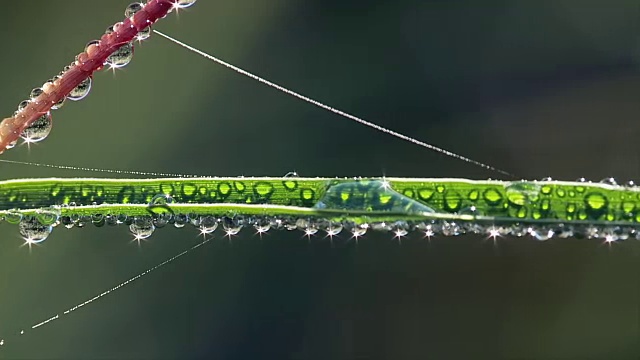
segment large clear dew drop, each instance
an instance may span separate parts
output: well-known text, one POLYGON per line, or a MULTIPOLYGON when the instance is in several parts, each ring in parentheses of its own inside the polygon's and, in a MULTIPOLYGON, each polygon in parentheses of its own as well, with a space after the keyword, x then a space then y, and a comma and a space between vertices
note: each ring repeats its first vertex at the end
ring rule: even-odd
POLYGON ((132 16, 143 8, 144 5, 142 3, 136 2, 137 3, 133 3, 129 4, 125 10, 124 15, 128 18, 132 16))
POLYGON ((132 223, 129 225, 129 229, 136 239, 141 240, 149 238, 155 230, 155 226, 151 217, 149 216, 138 217, 134 218, 132 223))
POLYGON ((34 88, 31 92, 29 98, 30 96, 31 101, 35 100, 37 97, 41 95, 44 91, 42 88, 34 88))
POLYGON ((82 100, 84 98, 88 95, 91 89, 92 82, 91 77, 87 77, 86 79, 81 82, 78 86, 71 91, 67 97, 69 100, 76 101, 82 100))
POLYGON ((110 55, 106 60, 106 64, 107 64, 112 68, 120 68, 125 66, 129 64, 133 57, 134 47, 132 41, 124 44, 110 55))
POLYGON ((50 112, 48 112, 37 119, 30 125, 24 129, 20 136, 25 142, 29 143, 33 143, 38 142, 43 140, 50 134, 52 127, 52 120, 50 112))
POLYGON ((186 8, 191 6, 195 4, 196 0, 177 0, 175 3, 175 7, 180 8, 186 8))
POLYGON ((47 239, 51 233, 53 229, 53 225, 45 225, 41 223, 36 217, 30 216, 25 216, 19 223, 19 231, 25 241, 32 244, 40 243, 47 239))

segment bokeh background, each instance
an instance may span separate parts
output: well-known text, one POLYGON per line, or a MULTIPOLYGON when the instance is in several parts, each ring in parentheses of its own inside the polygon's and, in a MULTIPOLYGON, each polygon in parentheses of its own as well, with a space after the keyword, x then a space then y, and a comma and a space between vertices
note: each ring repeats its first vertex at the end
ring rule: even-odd
MULTIPOLYGON (((139 248, 125 228, 57 229, 43 245, 30 250, 22 244, 15 226, 0 224, 0 336, 6 339, 0 358, 119 358, 323 359, 376 358, 399 359, 637 359, 640 352, 638 324, 640 244, 634 240, 607 246, 596 240, 556 239, 543 243, 527 238, 503 238, 495 244, 481 237, 436 238, 429 242, 416 233, 399 244, 388 234, 369 234, 356 247, 344 234, 332 244, 319 236, 308 243, 299 232, 270 232, 262 241, 248 228, 230 243, 217 232, 215 241, 80 310, 31 332, 30 326, 79 303, 151 267, 198 242, 196 229, 163 228, 139 248)), ((621 182, 640 178, 640 4, 632 0, 582 1, 268 0, 200 0, 194 7, 160 21, 156 28, 278 83, 379 124, 527 178, 601 179, 612 175, 621 182)), ((278 176, 294 170, 304 176, 383 176, 495 178, 499 175, 386 136, 291 98, 198 57, 156 36, 137 47, 133 62, 122 71, 98 73, 90 96, 53 113, 55 126, 48 140, 29 148, 24 145, 2 155, 3 159, 98 168, 226 176, 278 176)), ((33 89, 62 69, 91 40, 120 18, 129 0, 91 1, 27 1, 6 2, 0 15, 0 107, 7 117, 33 89)), ((0 163, 0 178, 105 175, 0 163)))

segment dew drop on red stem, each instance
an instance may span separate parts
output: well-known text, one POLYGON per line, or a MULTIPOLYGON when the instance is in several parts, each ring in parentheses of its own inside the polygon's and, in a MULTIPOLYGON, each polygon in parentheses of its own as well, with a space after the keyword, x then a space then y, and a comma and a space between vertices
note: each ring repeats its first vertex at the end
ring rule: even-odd
POLYGON ((82 81, 79 85, 70 92, 67 98, 70 100, 76 101, 80 100, 84 98, 89 94, 91 87, 92 81, 90 77, 87 77, 86 79, 82 81))
POLYGON ((129 42, 124 44, 106 59, 106 63, 112 68, 120 68, 125 66, 129 64, 133 57, 133 48, 134 50, 133 43, 129 42))
POLYGON ((37 119, 26 128, 22 132, 20 136, 25 142, 29 143, 33 143, 38 142, 44 140, 48 136, 51 131, 52 127, 52 120, 50 112, 45 113, 37 119))
POLYGON ((175 2, 175 6, 178 8, 186 8, 192 6, 194 3, 195 5, 196 0, 178 0, 175 2))

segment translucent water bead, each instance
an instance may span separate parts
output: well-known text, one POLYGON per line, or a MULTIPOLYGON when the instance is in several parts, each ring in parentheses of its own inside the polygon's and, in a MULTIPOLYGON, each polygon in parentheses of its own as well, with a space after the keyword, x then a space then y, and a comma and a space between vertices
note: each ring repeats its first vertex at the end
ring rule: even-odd
POLYGON ((38 142, 44 140, 48 136, 51 131, 52 127, 52 120, 50 112, 48 112, 41 116, 33 122, 33 123, 23 130, 20 136, 26 143, 33 143, 38 142))
POLYGON ((19 231, 25 241, 30 244, 34 244, 42 242, 48 238, 51 233, 53 229, 53 225, 43 225, 36 217, 30 216, 25 216, 19 223, 19 231))
MULTIPOLYGON (((54 82, 61 77, 57 76, 53 78, 44 83, 42 88, 46 93, 50 93, 54 87, 54 82)), ((60 109, 64 104, 66 97, 63 96, 59 101, 51 106, 51 109, 54 110, 60 109)))
POLYGON ((124 44, 110 55, 106 60, 106 64, 107 64, 112 68, 120 68, 125 66, 129 64, 133 57, 134 47, 132 41, 124 44))
POLYGON ((196 0, 177 0, 175 3, 175 7, 180 8, 186 8, 192 6, 194 3, 195 5, 196 0))
POLYGON ((17 114, 22 111, 29 105, 30 101, 28 100, 24 100, 20 102, 15 113, 13 113, 17 115, 17 114))
POLYGON ((129 4, 125 10, 124 15, 128 18, 132 16, 139 11, 143 9, 144 5, 144 4, 137 2, 135 3, 133 3, 129 4))
POLYGON ((136 240, 141 240, 149 238, 155 230, 155 226, 154 226, 152 217, 148 216, 142 216, 140 217, 135 217, 129 227, 130 232, 133 234, 136 240))
POLYGON ((78 101, 84 98, 89 94, 91 87, 92 81, 90 77, 87 77, 86 79, 81 82, 78 86, 71 91, 67 97, 70 100, 74 101, 78 101))

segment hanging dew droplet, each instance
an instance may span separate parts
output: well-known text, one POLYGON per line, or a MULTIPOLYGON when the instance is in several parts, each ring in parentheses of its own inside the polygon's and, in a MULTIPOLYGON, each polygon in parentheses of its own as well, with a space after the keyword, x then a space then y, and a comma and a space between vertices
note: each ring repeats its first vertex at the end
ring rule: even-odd
POLYGON ((15 140, 10 143, 6 145, 5 149, 10 149, 14 148, 17 144, 17 140, 15 140))
POLYGON ((174 4, 175 7, 180 9, 189 7, 195 4, 196 0, 177 0, 174 4))
POLYGON ((217 228, 218 227, 218 223, 215 217, 211 216, 205 216, 201 219, 199 227, 200 233, 204 235, 213 233, 217 228))
POLYGON ((134 218, 133 223, 129 227, 130 231, 134 236, 136 240, 143 240, 148 238, 152 235, 155 230, 155 227, 152 220, 151 216, 143 216, 134 218))
POLYGON ((106 223, 106 217, 102 214, 95 214, 91 215, 91 220, 92 224, 96 227, 101 227, 105 225, 106 223))
POLYGON ((263 218, 260 218, 256 219, 253 225, 259 235, 267 232, 271 229, 271 225, 269 221, 267 219, 263 218))
POLYGON ((138 33, 136 36, 136 40, 140 42, 145 40, 149 38, 151 35, 152 28, 149 26, 144 29, 138 32, 138 33))
POLYGON ((106 59, 106 63, 112 68, 120 68, 125 66, 129 64, 132 59, 134 49, 132 41, 124 44, 119 48, 111 55, 106 59))
POLYGON ((363 224, 355 227, 352 230, 353 237, 356 238, 364 236, 366 234, 368 227, 369 226, 362 226, 368 224, 363 224))
POLYGON ((242 217, 236 216, 234 217, 224 217, 223 220, 223 227, 227 236, 231 236, 236 235, 240 232, 243 227, 244 223, 244 219, 242 217))
POLYGON ((174 218, 174 227, 177 228, 183 228, 189 220, 188 216, 185 214, 176 214, 174 218))
POLYGON ((51 233, 54 228, 50 225, 44 225, 39 222, 36 217, 30 216, 25 216, 19 223, 19 231, 23 238, 27 243, 32 244, 40 243, 47 239, 51 233))
POLYGON ((61 97, 63 98, 56 103, 51 106, 51 109, 54 110, 60 109, 63 106, 66 99, 66 97, 61 97))
POLYGON ((91 89, 91 86, 92 82, 91 77, 87 77, 86 79, 81 82, 78 86, 71 91, 67 97, 70 100, 74 101, 78 101, 86 97, 89 93, 91 89))
POLYGON ((37 119, 30 125, 24 129, 20 136, 26 143, 35 143, 44 140, 48 136, 51 131, 52 127, 52 119, 49 111, 47 113, 41 116, 37 119))
POLYGON ((142 3, 136 2, 137 3, 133 3, 129 4, 125 10, 124 15, 128 18, 132 16, 143 8, 144 5, 142 3))
POLYGON ((153 224, 154 224, 156 228, 161 228, 173 221, 173 215, 168 213, 162 213, 160 214, 155 214, 157 215, 153 217, 153 224))
POLYGON ((550 239, 553 237, 554 233, 551 229, 544 227, 533 227, 535 228, 530 228, 529 231, 530 235, 536 239, 541 241, 545 241, 550 239))

